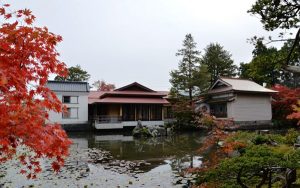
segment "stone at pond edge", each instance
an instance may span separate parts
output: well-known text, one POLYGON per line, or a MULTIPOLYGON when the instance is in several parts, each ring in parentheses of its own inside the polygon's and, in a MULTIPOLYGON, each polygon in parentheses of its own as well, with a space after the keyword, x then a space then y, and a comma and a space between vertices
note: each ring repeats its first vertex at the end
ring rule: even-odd
POLYGON ((134 137, 139 137, 137 138, 144 137, 152 137, 165 136, 166 134, 166 129, 164 127, 156 126, 145 126, 139 127, 141 126, 137 126, 132 130, 134 131, 132 133, 134 137))

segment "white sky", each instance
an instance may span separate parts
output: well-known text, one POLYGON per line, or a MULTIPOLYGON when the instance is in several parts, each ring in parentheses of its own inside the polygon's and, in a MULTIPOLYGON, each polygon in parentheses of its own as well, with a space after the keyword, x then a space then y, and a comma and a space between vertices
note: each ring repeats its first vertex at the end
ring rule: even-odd
POLYGON ((227 50, 231 52, 233 60, 237 64, 251 61, 253 46, 246 41, 255 35, 267 35, 267 32, 263 30, 262 25, 257 17, 252 16, 246 12, 256 0, 146 0, 21 0, 8 1, 14 9, 23 8, 29 8, 37 18, 36 26, 48 26, 50 31, 61 35, 64 39, 58 48, 62 60, 69 66, 79 65, 91 74, 90 84, 99 79, 103 79, 120 87, 135 81, 155 90, 166 90, 170 89, 169 78, 169 72, 177 67, 179 59, 175 54, 182 44, 183 39, 187 33, 191 33, 198 44, 198 49, 202 51, 210 42, 218 42, 227 50))

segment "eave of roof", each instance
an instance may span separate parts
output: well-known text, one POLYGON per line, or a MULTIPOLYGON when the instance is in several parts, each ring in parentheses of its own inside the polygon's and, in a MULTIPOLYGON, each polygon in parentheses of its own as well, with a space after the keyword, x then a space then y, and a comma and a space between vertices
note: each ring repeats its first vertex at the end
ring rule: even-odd
POLYGON ((89 104, 98 103, 107 103, 124 104, 169 104, 169 103, 166 99, 160 98, 134 98, 116 97, 105 97, 107 98, 99 99, 95 99, 89 98, 89 104))
POLYGON ((165 93, 153 92, 149 92, 133 91, 112 91, 110 92, 106 92, 101 95, 100 98, 103 98, 111 96, 148 96, 159 97, 163 97, 167 95, 165 93))

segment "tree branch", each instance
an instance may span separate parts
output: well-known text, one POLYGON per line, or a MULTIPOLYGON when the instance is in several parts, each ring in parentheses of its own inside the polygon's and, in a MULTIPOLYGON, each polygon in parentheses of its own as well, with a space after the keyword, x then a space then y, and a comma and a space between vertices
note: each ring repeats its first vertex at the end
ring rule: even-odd
POLYGON ((300 28, 299 28, 296 35, 293 45, 287 57, 286 62, 286 64, 287 66, 291 58, 291 56, 295 48, 300 41, 299 42, 300 38, 300 28))

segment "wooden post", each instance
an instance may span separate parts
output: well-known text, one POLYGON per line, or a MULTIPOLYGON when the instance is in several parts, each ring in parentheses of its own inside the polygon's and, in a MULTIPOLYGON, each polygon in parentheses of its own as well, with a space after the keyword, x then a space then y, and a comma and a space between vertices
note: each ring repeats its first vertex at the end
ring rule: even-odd
POLYGON ((161 110, 162 108, 162 120, 164 120, 164 106, 162 106, 161 110))
POLYGON ((150 104, 148 108, 149 110, 149 114, 148 112, 149 116, 149 121, 151 121, 151 105, 150 104))
POLYGON ((137 113, 136 115, 137 110, 136 109, 136 104, 135 107, 135 121, 137 121, 136 117, 137 113))
POLYGON ((120 112, 119 110, 119 115, 122 116, 122 105, 120 105, 119 108, 120 112))

